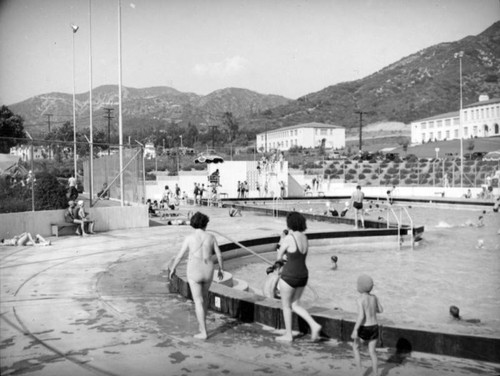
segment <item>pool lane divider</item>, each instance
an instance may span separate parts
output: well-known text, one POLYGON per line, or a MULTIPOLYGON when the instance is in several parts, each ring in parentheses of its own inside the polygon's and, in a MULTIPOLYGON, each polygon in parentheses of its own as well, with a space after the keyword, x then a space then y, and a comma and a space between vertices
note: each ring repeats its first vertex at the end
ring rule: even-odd
MULTIPOLYGON (((409 356, 413 351, 464 358, 482 361, 500 363, 500 338, 437 332, 398 325, 383 318, 379 322, 380 338, 379 346, 393 350, 395 355, 402 357, 409 356)), ((238 290, 218 283, 212 283, 209 294, 209 308, 245 322, 254 322, 283 330, 284 326, 281 302, 276 299, 267 298, 249 291, 238 290)), ((316 321, 322 325, 321 336, 347 342, 351 341, 350 337, 356 321, 357 314, 337 309, 315 306, 308 309, 316 321)), ((309 239, 321 239, 362 236, 380 236, 381 232, 397 231, 397 229, 373 229, 365 230, 313 233, 306 233, 309 239)), ((186 274, 186 261, 182 261, 178 266, 174 275, 169 284, 170 293, 177 293, 187 298, 192 299, 186 274)), ((241 245, 252 248, 255 253, 273 252, 280 236, 273 236, 242 241, 241 245)), ((224 259, 247 256, 248 252, 235 243, 220 244, 224 259)), ((308 333, 308 325, 301 319, 293 313, 293 329, 304 333, 308 333)))

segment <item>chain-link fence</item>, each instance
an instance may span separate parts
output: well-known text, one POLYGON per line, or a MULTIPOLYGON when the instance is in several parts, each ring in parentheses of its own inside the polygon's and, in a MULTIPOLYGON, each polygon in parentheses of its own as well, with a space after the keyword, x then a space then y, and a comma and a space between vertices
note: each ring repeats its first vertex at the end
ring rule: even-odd
POLYGON ((81 142, 48 140, 38 139, 18 139, 10 137, 0 137, 0 142, 9 153, 0 153, 0 212, 14 212, 57 209, 65 208, 69 199, 76 196, 90 200, 92 205, 99 205, 101 199, 123 200, 126 204, 143 202, 145 188, 144 149, 137 147, 124 146, 123 151, 123 170, 120 172, 120 158, 118 145, 93 145, 93 172, 91 180, 89 144, 81 142), (71 190, 70 185, 76 176, 76 188, 71 190), (119 173, 123 174, 122 180, 119 173), (75 194, 71 195, 72 190, 75 194))

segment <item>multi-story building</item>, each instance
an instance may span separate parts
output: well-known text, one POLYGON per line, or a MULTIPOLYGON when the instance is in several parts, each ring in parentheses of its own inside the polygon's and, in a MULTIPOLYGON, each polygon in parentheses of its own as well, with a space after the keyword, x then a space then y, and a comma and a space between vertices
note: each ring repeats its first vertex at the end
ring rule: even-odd
POLYGON ((463 138, 486 137, 500 135, 500 98, 489 99, 488 95, 480 95, 479 101, 465 106, 459 111, 442 114, 416 121, 411 123, 411 140, 412 144, 420 144, 425 142, 460 139, 461 127, 463 132, 463 138))
POLYGON ((287 150, 294 146, 298 146, 306 148, 311 148, 323 146, 328 149, 341 149, 345 147, 345 128, 339 126, 314 122, 310 123, 300 124, 277 129, 257 134, 256 139, 256 146, 258 151, 263 151, 278 150, 282 151, 287 150))

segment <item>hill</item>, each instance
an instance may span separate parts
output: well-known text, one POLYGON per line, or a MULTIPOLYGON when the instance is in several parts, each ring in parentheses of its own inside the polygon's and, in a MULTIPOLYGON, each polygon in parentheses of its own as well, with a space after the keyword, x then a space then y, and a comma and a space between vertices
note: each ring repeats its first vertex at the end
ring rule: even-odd
MULTIPOLYGON (((359 116, 355 111, 364 111, 363 126, 366 130, 365 139, 385 136, 380 130, 370 133, 366 125, 377 123, 386 125, 395 122, 406 125, 392 131, 382 126, 386 135, 406 136, 410 134, 409 123, 414 120, 458 110, 460 97, 459 62, 453 55, 463 50, 463 104, 476 102, 480 94, 487 93, 491 98, 500 96, 500 21, 476 36, 469 36, 458 41, 438 44, 412 54, 363 79, 329 86, 317 92, 304 95, 295 101, 276 95, 264 95, 246 89, 228 88, 215 91, 205 96, 181 92, 171 87, 155 87, 143 89, 123 88, 123 112, 125 133, 132 128, 141 128, 146 130, 163 129, 169 124, 177 124, 184 129, 190 123, 196 125, 201 132, 207 131, 207 125, 220 124, 223 112, 231 112, 239 124, 239 130, 252 138, 255 133, 301 123, 319 122, 345 126, 348 139, 359 135, 359 116)), ((14 113, 24 116, 26 129, 45 131, 50 120, 53 124, 60 124, 72 119, 72 95, 63 93, 49 93, 9 106, 14 113)), ((117 111, 117 86, 107 85, 93 89, 93 110, 95 127, 105 127, 104 108, 109 107, 117 111)), ((88 92, 76 95, 77 128, 87 127, 89 114, 88 92)))
MULTIPOLYGON (((122 102, 124 125, 143 127, 154 127, 162 124, 175 123, 185 127, 190 123, 203 126, 218 121, 223 112, 232 112, 233 116, 237 118, 245 117, 289 102, 289 99, 276 95, 264 95, 249 90, 236 88, 228 88, 216 91, 205 96, 201 96, 193 93, 185 93, 169 87, 154 87, 141 89, 122 87, 122 102)), ((25 120, 25 127, 29 130, 46 130, 49 118, 54 125, 72 121, 73 105, 73 98, 70 94, 54 92, 33 97, 25 101, 8 106, 13 112, 22 116, 25 120)), ((92 94, 94 121, 96 127, 104 126, 104 108, 112 108, 115 115, 118 110, 118 87, 114 85, 105 85, 93 89, 92 94)), ((75 95, 76 108, 77 128, 87 127, 89 120, 89 92, 75 95)))
POLYGON ((469 36, 456 42, 444 43, 429 47, 404 58, 363 79, 330 86, 318 92, 307 94, 292 102, 265 112, 248 120, 248 127, 256 127, 261 131, 266 128, 273 129, 305 122, 321 122, 345 126, 348 130, 347 134, 358 134, 359 116, 355 112, 360 110, 366 113, 363 118, 363 124, 378 122, 402 122, 407 124, 412 121, 442 113, 458 110, 460 97, 459 62, 454 56, 455 52, 463 51, 463 104, 476 102, 480 93, 487 93, 491 97, 500 97, 500 23, 499 21, 477 36, 469 36))

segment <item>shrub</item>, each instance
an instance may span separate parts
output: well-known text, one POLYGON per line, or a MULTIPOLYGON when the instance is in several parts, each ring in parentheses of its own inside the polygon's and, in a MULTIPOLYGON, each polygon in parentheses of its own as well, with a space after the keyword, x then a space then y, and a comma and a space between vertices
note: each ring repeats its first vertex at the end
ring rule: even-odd
POLYGON ((392 167, 388 169, 387 172, 387 173, 392 174, 398 174, 399 172, 400 171, 396 168, 394 167, 392 167))
POLYGON ((351 180, 355 179, 354 178, 354 176, 348 173, 346 174, 345 175, 345 179, 346 181, 351 180))
POLYGON ((374 174, 371 175, 371 179, 374 180, 378 179, 379 176, 378 175, 374 173, 374 174))
POLYGON ((358 179, 363 180, 367 177, 362 173, 361 172, 358 176, 358 179))
POLYGON ((413 184, 413 179, 409 178, 407 178, 404 180, 405 184, 409 185, 413 184))
POLYGON ((36 210, 47 210, 62 209, 66 207, 68 200, 66 196, 67 190, 57 179, 54 175, 43 173, 38 176, 34 185, 35 207, 36 210))
POLYGON ((400 182, 398 178, 396 178, 392 180, 391 183, 393 185, 399 185, 400 182))
POLYGON ((362 170, 362 173, 367 174, 371 173, 372 171, 371 169, 367 168, 366 168, 362 170))
POLYGON ((353 175, 357 174, 357 170, 353 169, 349 169, 348 172, 349 174, 353 174, 353 175))

